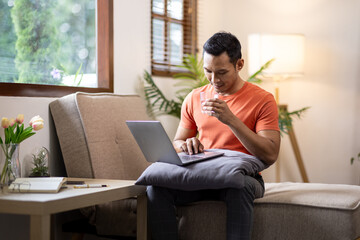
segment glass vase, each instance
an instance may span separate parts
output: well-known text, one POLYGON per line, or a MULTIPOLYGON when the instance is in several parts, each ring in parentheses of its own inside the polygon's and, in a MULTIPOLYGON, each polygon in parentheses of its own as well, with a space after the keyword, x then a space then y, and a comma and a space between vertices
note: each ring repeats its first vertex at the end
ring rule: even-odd
POLYGON ((21 177, 21 166, 19 158, 19 144, 0 144, 1 148, 0 153, 0 187, 2 190, 5 186, 9 186, 16 178, 21 177))

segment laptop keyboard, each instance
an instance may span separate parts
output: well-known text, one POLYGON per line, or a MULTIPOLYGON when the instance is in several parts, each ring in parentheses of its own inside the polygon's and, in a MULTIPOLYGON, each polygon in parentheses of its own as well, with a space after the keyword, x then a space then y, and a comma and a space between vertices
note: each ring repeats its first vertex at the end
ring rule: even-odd
POLYGON ((188 155, 184 155, 180 157, 182 161, 190 161, 202 159, 203 157, 191 155, 192 156, 188 155))

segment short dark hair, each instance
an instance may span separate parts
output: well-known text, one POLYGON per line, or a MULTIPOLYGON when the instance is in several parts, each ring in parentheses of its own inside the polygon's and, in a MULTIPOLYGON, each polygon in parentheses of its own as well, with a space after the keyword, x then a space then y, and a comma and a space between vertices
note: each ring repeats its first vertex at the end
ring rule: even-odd
POLYGON ((214 56, 218 56, 222 54, 224 52, 226 52, 230 59, 230 62, 234 64, 234 66, 235 66, 238 60, 242 58, 241 47, 241 45, 239 41, 235 36, 230 33, 226 32, 217 32, 211 37, 206 41, 203 47, 204 52, 205 52, 214 56))

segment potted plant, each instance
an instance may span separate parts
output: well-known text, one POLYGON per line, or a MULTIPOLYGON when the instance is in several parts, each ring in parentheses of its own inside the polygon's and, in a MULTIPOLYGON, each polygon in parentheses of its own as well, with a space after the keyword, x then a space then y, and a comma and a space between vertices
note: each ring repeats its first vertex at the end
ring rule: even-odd
POLYGON ((30 177, 49 177, 50 175, 48 171, 48 151, 45 147, 41 147, 37 153, 38 154, 32 154, 33 156, 33 162, 32 162, 34 166, 31 171, 30 177))

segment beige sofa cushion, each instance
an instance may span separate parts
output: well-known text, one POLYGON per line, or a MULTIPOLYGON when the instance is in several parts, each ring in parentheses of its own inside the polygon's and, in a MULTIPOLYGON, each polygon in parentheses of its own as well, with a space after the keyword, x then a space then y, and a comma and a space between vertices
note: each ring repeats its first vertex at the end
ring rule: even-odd
POLYGON ((328 240, 352 240, 360 238, 360 186, 339 184, 298 183, 270 183, 266 184, 266 190, 264 198, 255 200, 254 218, 253 239, 289 239, 328 240))
POLYGON ((50 110, 55 126, 60 146, 61 151, 64 161, 68 177, 76 177, 93 178, 93 172, 85 135, 79 111, 77 107, 76 94, 72 94, 53 101, 49 104, 50 110))
POLYGON ((342 210, 354 210, 360 208, 360 186, 353 185, 313 183, 310 184, 287 182, 281 183, 270 183, 266 184, 266 192, 264 198, 257 199, 255 203, 262 204, 260 203, 287 204, 314 207, 328 208, 342 210))

